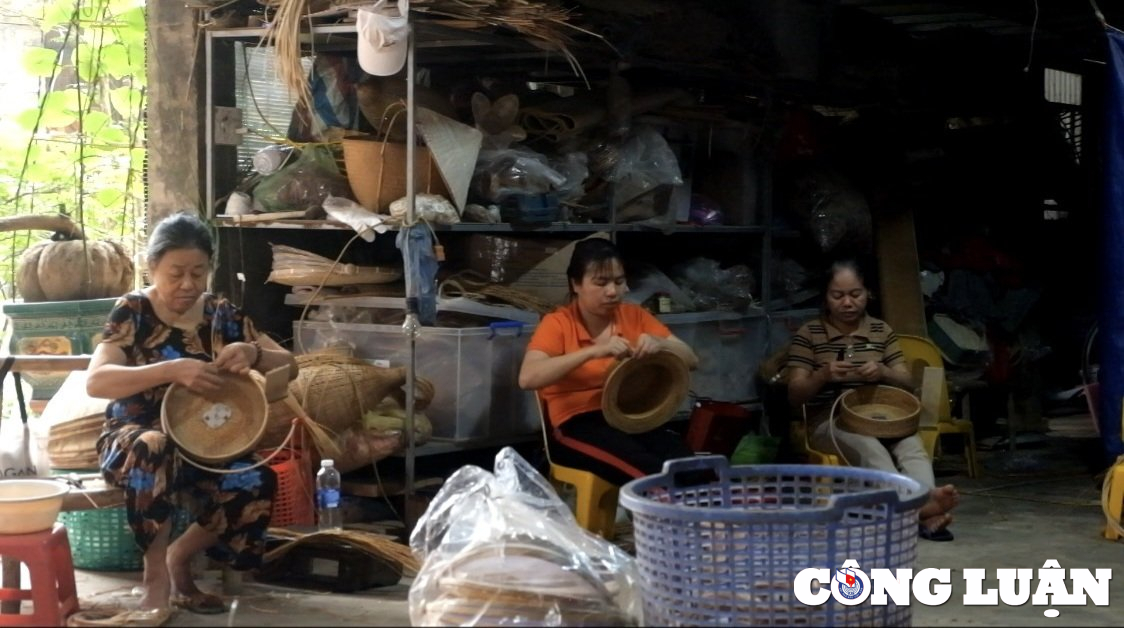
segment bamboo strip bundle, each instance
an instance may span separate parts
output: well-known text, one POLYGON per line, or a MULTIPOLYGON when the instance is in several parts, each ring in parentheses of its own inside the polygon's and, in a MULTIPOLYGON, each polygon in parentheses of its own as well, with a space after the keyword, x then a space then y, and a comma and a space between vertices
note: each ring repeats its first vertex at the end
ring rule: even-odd
POLYGON ((326 544, 347 544, 362 552, 385 561, 402 570, 405 575, 415 576, 420 568, 420 563, 408 547, 386 537, 372 533, 352 530, 334 531, 324 531, 308 534, 297 532, 282 528, 269 528, 267 533, 271 536, 292 541, 265 553, 262 559, 267 562, 277 559, 298 545, 307 543, 326 544))
POLYGON ((384 266, 359 266, 352 264, 340 263, 304 250, 288 246, 271 244, 273 255, 273 267, 267 281, 292 286, 318 285, 331 286, 358 284, 379 284, 395 282, 402 278, 402 271, 394 267, 384 266))
POLYGON ((557 306, 537 296, 518 289, 490 282, 478 274, 472 271, 461 271, 449 277, 440 284, 438 291, 440 298, 450 298, 460 296, 467 298, 479 299, 486 297, 524 309, 542 314, 550 313, 557 306))
MULTIPOLYGON (((565 8, 554 2, 539 0, 410 0, 410 11, 443 18, 442 23, 447 26, 469 30, 487 26, 509 28, 543 49, 560 52, 567 60, 574 72, 584 79, 585 75, 569 47, 575 43, 573 35, 579 33, 605 41, 602 36, 573 24, 573 20, 577 15, 573 10, 565 8)), ((336 0, 336 6, 354 9, 370 4, 369 0, 336 0)))
POLYGON ((276 12, 263 39, 264 45, 274 45, 276 58, 275 65, 278 78, 296 98, 296 109, 311 112, 313 111, 310 83, 301 63, 301 48, 300 44, 301 24, 310 10, 310 0, 279 0, 262 4, 276 7, 276 12))

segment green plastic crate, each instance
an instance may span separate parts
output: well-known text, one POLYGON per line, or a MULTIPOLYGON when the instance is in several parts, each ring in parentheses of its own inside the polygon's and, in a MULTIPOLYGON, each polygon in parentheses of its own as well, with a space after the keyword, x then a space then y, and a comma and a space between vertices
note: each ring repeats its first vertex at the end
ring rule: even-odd
MULTIPOLYGON (((122 507, 63 512, 59 516, 59 521, 67 527, 74 568, 107 571, 135 571, 143 568, 143 555, 135 542, 127 520, 126 509, 122 507)), ((177 509, 173 524, 172 538, 181 534, 193 522, 187 510, 177 509)))
MULTIPOLYGON (((13 354, 34 355, 75 355, 90 354, 100 341, 105 322, 117 298, 32 303, 6 303, 2 305, 3 313, 9 317, 12 325, 12 335, 9 349, 13 354)), ((27 373, 23 376, 33 388, 32 398, 38 400, 50 399, 63 383, 68 371, 27 373)))

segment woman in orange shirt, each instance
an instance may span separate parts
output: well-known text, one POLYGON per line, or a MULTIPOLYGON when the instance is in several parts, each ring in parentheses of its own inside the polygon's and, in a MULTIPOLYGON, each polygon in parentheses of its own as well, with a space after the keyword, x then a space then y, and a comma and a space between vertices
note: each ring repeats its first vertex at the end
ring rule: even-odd
POLYGON ((617 358, 642 357, 666 350, 678 356, 693 370, 699 361, 692 349, 672 334, 667 327, 642 307, 621 300, 627 289, 621 255, 612 243, 602 238, 590 238, 576 243, 567 271, 570 290, 570 302, 544 317, 531 339, 519 375, 520 388, 540 391, 552 427, 548 436, 551 458, 559 464, 587 470, 618 486, 641 476, 659 473, 665 460, 693 455, 680 436, 664 427, 639 434, 627 434, 608 425, 601 411, 602 395, 609 369, 617 358))

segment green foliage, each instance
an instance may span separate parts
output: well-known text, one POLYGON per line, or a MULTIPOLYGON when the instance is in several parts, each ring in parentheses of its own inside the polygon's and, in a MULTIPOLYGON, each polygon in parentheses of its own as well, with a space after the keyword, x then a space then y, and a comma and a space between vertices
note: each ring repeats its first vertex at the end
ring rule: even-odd
MULTIPOLYGON (((82 225, 90 239, 117 238, 135 252, 144 222, 143 170, 145 138, 142 120, 146 99, 145 48, 146 28, 144 0, 10 0, 4 14, 31 23, 41 34, 41 44, 25 50, 20 65, 29 77, 40 79, 39 100, 8 120, 0 121, 0 216, 65 212, 82 225)), ((49 233, 0 233, 0 281, 4 298, 13 298, 14 269, 22 250, 49 233)))

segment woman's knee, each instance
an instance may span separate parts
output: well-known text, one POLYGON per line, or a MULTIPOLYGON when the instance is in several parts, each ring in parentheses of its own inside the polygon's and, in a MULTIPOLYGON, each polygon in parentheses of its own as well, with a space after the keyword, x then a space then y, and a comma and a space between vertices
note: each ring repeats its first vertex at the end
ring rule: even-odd
POLYGON ((132 453, 135 457, 149 459, 158 458, 162 459, 171 453, 171 441, 165 433, 159 430, 145 430, 136 437, 132 442, 130 448, 132 453))

